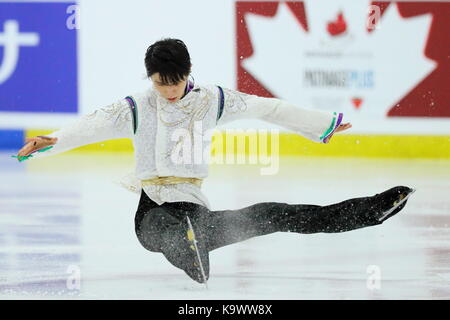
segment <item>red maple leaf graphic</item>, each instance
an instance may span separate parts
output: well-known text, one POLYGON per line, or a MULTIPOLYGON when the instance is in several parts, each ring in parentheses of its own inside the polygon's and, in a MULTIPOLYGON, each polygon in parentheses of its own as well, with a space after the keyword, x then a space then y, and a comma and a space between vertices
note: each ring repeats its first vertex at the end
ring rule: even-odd
POLYGON ((335 21, 332 21, 328 23, 327 28, 328 33, 332 36, 337 36, 346 32, 347 28, 347 24, 345 20, 342 12, 339 12, 335 21))
MULTIPOLYGON (((433 19, 428 35, 428 39, 423 52, 425 57, 437 63, 437 68, 391 107, 387 115, 391 117, 450 117, 450 90, 448 90, 448 81, 450 73, 450 44, 448 33, 450 26, 450 4, 446 2, 400 2, 396 3, 392 1, 373 1, 369 4, 378 6, 381 10, 382 17, 388 7, 396 6, 401 17, 406 19, 427 14, 432 15, 433 19)), ((247 93, 268 97, 274 97, 273 93, 256 79, 242 65, 242 61, 253 55, 253 47, 247 27, 246 18, 247 13, 268 17, 275 17, 278 7, 282 3, 286 4, 293 13, 304 31, 309 32, 309 26, 304 3, 303 1, 245 1, 237 0, 236 7, 237 53, 236 57, 237 67, 237 89, 247 93)), ((343 15, 341 19, 338 14, 335 20, 328 23, 334 24, 328 32, 333 36, 331 32, 345 32, 343 26, 349 27, 343 15)), ((356 100, 353 106, 358 109, 362 107, 362 101, 358 108, 356 100)), ((374 32, 374 28, 366 29, 368 33, 374 32)))

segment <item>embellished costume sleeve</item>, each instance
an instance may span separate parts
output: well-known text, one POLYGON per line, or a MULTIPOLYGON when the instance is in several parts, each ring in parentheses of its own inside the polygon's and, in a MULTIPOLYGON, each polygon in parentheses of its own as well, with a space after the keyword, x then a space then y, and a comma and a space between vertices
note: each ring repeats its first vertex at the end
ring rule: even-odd
POLYGON ((55 137, 59 140, 48 151, 35 153, 33 157, 40 157, 53 155, 67 151, 81 146, 99 142, 112 139, 129 138, 133 138, 133 116, 129 102, 126 98, 112 104, 98 109, 91 113, 83 116, 64 127, 46 136, 55 137))
POLYGON ((268 98, 251 95, 228 89, 223 89, 219 87, 219 108, 218 125, 240 119, 260 119, 283 127, 301 135, 315 142, 325 143, 327 137, 332 135, 341 122, 343 117, 342 113, 322 111, 302 108, 276 98, 268 98))

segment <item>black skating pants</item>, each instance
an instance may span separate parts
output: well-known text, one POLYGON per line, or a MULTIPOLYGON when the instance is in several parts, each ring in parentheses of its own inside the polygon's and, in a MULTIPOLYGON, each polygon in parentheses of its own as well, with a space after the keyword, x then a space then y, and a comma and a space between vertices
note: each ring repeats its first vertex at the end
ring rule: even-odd
POLYGON ((411 189, 404 187, 395 187, 384 192, 370 197, 356 198, 325 206, 301 204, 292 204, 273 202, 265 202, 256 204, 236 210, 228 210, 210 211, 205 207, 194 203, 184 202, 163 203, 161 206, 153 201, 142 191, 140 200, 135 218, 135 230, 140 243, 148 250, 156 252, 164 252, 164 237, 169 237, 179 231, 181 220, 188 216, 192 222, 194 228, 203 237, 198 240, 203 242, 208 252, 218 248, 258 236, 266 235, 276 232, 293 232, 305 234, 318 233, 338 233, 381 224, 380 214, 391 208, 401 192, 408 193, 411 189))

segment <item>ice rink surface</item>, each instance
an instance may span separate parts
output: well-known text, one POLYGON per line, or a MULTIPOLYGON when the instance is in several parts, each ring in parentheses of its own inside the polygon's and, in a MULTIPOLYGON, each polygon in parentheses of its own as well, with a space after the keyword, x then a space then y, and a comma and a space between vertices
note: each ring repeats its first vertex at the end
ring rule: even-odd
POLYGON ((278 174, 261 176, 260 169, 265 166, 233 165, 215 165, 210 167, 210 175, 203 185, 203 191, 208 196, 213 210, 236 209, 256 203, 269 201, 325 205, 356 197, 369 196, 397 185, 406 185, 418 189, 402 212, 381 225, 338 234, 312 234, 276 233, 218 249, 210 253, 211 270, 208 290, 171 265, 161 254, 149 252, 141 247, 134 233, 134 217, 139 197, 115 184, 122 176, 133 170, 134 160, 131 154, 88 155, 69 154, 18 163, 9 153, 0 153, 0 299, 296 299, 450 299, 450 161, 402 159, 302 158, 281 158, 278 174))

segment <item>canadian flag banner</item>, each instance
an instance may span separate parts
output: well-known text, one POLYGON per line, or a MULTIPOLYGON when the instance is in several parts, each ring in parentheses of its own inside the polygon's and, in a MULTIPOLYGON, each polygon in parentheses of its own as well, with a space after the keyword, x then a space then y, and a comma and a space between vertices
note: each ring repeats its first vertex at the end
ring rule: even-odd
POLYGON ((284 99, 302 106, 344 112, 347 116, 371 119, 386 119, 397 117, 450 117, 450 2, 384 2, 311 0, 302 2, 294 1, 237 1, 235 6, 237 27, 237 90, 253 94, 284 99))

